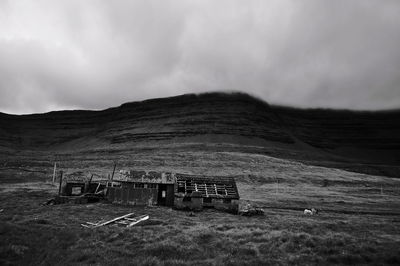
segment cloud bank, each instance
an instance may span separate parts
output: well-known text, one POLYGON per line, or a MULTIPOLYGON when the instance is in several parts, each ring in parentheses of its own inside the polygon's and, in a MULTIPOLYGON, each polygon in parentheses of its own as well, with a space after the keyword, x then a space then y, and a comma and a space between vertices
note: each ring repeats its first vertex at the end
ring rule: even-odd
POLYGON ((346 0, 324 1, 315 0, 225 1, 200 0, 196 1, 111 1, 79 0, 42 1, 0 1, 0 112, 26 113, 65 109, 101 109, 131 101, 189 93, 196 93, 208 91, 238 90, 254 94, 270 103, 306 107, 344 108, 351 109, 383 109, 400 108, 400 2, 396 0, 346 0))

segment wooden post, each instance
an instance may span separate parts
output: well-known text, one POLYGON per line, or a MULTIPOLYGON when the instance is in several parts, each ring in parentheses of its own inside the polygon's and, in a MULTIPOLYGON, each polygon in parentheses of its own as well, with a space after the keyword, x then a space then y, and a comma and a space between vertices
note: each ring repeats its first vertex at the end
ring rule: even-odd
POLYGON ((114 163, 113 172, 112 171, 111 182, 113 179, 116 167, 116 163, 114 163))
POLYGON ((91 174, 91 176, 89 182, 88 182, 90 186, 93 176, 95 176, 93 175, 95 174, 91 174))
POLYGON ((61 169, 60 173, 60 177, 59 190, 58 194, 60 197, 61 192, 62 182, 63 176, 63 172, 61 169))
POLYGON ((100 182, 99 182, 97 187, 95 191, 95 195, 97 193, 99 188, 101 184, 100 182))
POLYGON ((56 161, 54 164, 53 177, 53 181, 52 179, 53 185, 55 183, 56 169, 56 161))
POLYGON ((91 176, 88 182, 89 183, 85 183, 84 192, 84 193, 88 193, 90 191, 90 187, 92 179, 94 175, 95 174, 91 174, 91 176))

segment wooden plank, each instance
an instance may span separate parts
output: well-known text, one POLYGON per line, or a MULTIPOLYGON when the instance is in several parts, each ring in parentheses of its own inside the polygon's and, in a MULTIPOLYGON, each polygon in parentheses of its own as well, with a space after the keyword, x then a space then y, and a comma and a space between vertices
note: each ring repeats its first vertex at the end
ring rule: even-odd
POLYGON ((131 222, 131 223, 127 225, 127 227, 131 227, 141 222, 149 219, 149 216, 147 215, 142 215, 144 216, 140 216, 136 218, 138 220, 131 222))
POLYGON ((135 221, 138 219, 134 218, 124 218, 124 220, 131 221, 135 221))
POLYGON ((128 214, 118 217, 102 223, 95 226, 96 227, 104 226, 117 221, 128 217, 134 214, 135 213, 128 213, 128 214))

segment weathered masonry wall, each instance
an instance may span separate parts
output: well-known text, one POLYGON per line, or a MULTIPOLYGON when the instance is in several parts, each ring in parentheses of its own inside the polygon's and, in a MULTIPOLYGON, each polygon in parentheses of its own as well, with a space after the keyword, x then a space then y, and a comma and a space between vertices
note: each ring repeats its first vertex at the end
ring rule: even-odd
POLYGON ((190 175, 176 174, 177 182, 177 187, 175 197, 174 206, 179 209, 183 209, 200 210, 207 207, 229 212, 237 213, 239 206, 239 196, 235 181, 232 177, 211 177, 190 175))
POLYGON ((201 193, 196 192, 192 192, 189 196, 182 193, 177 193, 175 194, 174 203, 174 207, 178 209, 186 209, 190 210, 199 211, 203 209, 203 199, 201 193))

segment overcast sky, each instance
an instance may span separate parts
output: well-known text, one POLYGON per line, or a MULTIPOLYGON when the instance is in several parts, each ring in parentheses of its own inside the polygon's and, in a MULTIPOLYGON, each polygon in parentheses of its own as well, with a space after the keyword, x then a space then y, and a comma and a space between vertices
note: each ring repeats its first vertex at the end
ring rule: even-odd
POLYGON ((66 109, 102 109, 131 101, 196 92, 228 90, 240 90, 259 97, 270 103, 306 107, 318 107, 360 109, 377 109, 400 108, 400 1, 396 0, 325 0, 228 1, 218 0, 181 1, 151 0, 136 1, 28 0, 0 0, 0 112, 17 113, 27 113, 66 109))

